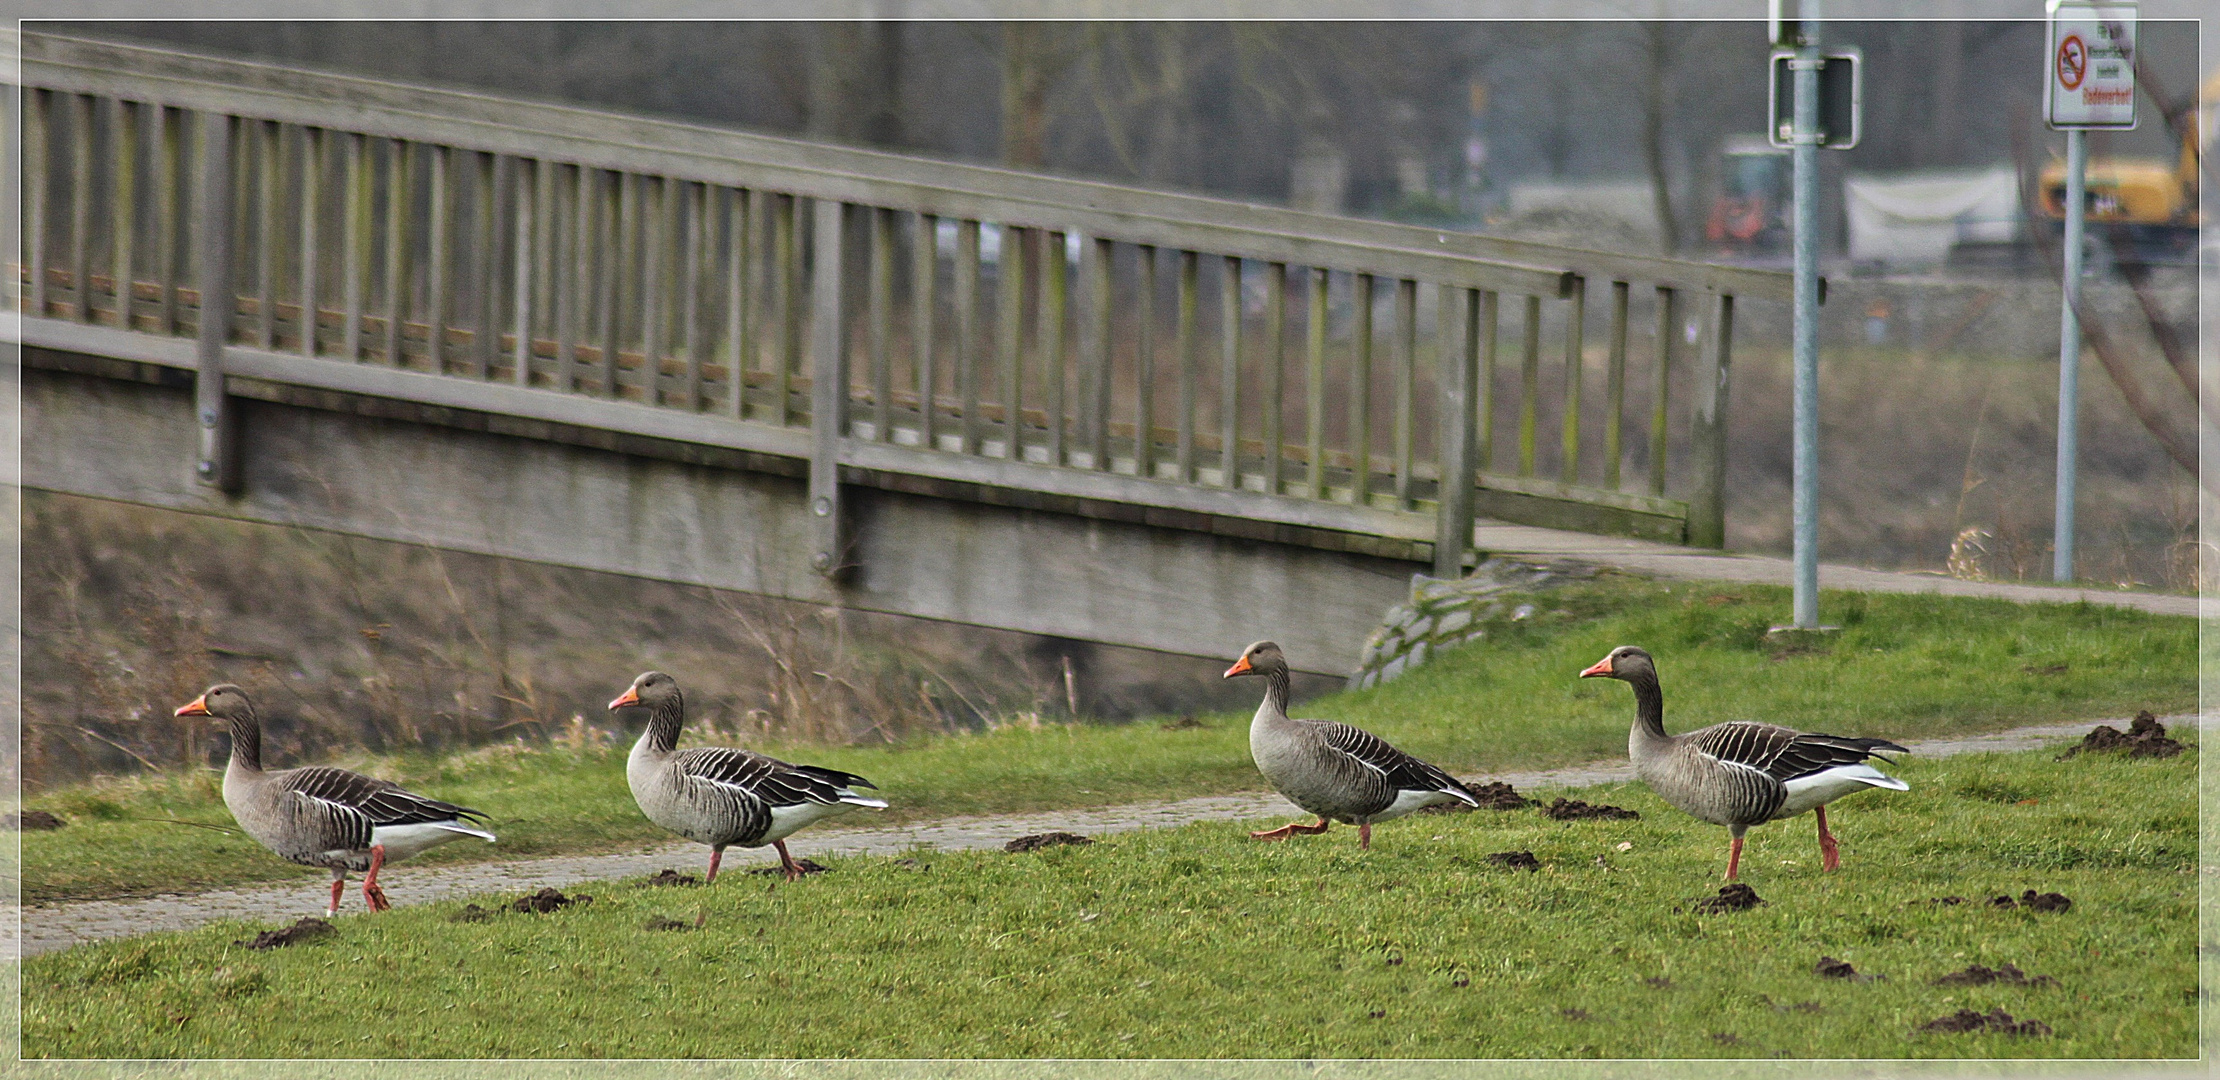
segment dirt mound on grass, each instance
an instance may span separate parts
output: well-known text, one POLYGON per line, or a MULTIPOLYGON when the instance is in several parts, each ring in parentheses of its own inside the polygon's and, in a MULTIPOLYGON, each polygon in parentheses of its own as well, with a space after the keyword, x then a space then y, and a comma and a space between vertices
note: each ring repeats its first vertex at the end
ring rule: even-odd
POLYGON ((2053 1033, 2050 1025, 2034 1020, 2019 1021, 1999 1008, 1985 1014, 1962 1008, 1952 1015, 1939 1018, 1921 1026, 1918 1031, 1947 1032, 1963 1032, 1988 1031, 2018 1036, 2049 1036, 2053 1033))
POLYGON ((1984 985, 2001 982, 2014 985, 2033 986, 2058 986, 2058 980, 2048 975, 2030 977, 2013 964, 2007 963, 1994 969, 1978 964, 1970 965, 1966 968, 1943 976, 1933 981, 1936 986, 1984 985))
POLYGON ((30 810, 20 814, 10 813, 0 817, 0 829, 23 831, 45 831, 59 829, 67 823, 52 812, 41 810, 30 810))
POLYGON ((1867 982, 1883 980, 1885 976, 1858 973, 1850 963, 1832 957, 1822 956, 1815 967, 1814 972, 1824 978, 1840 979, 1855 982, 1867 982))
MULTIPOLYGON (((795 860, 795 865, 803 876, 829 872, 829 868, 806 857, 795 860)), ((784 873, 783 866, 756 867, 747 872, 752 875, 765 876, 784 873)))
POLYGON ((1542 811, 1545 816, 1559 821, 1590 819, 1619 820, 1639 820, 1639 812, 1613 806, 1589 804, 1583 801, 1558 797, 1542 811))
POLYGON ((1508 851, 1490 854, 1485 858, 1488 863, 1505 869, 1537 872, 1542 868, 1539 861, 1531 851, 1508 851))
POLYGON ((643 884, 650 886, 692 886, 701 884, 701 878, 695 875, 682 873, 673 869, 667 868, 644 880, 643 884))
POLYGON ((260 932, 252 941, 236 941, 232 944, 254 950, 265 950, 282 947, 322 937, 334 932, 334 928, 327 920, 311 917, 303 917, 290 926, 275 930, 260 932))
POLYGON ((2039 912, 2065 912, 2071 908, 2073 901, 2062 894, 2054 892, 2039 893, 2029 888, 2017 899, 2007 895, 1993 897, 1988 905, 1998 908, 2023 908, 2039 912))
POLYGON ((2144 709, 2135 717, 2128 732, 2123 733, 2108 725, 2099 725, 2086 735, 2082 743, 2069 749, 2055 760, 2063 761, 2085 752, 2124 752, 2130 758, 2166 758, 2180 755, 2186 748, 2184 744, 2167 736, 2165 728, 2150 711, 2144 709))
POLYGON ((1722 887, 1716 896, 1698 900, 1692 906, 1694 911, 1701 913, 1720 913, 1748 910, 1767 903, 1749 885, 1737 882, 1722 887))
POLYGON ((522 913, 551 913, 565 906, 589 904, 593 899, 590 895, 578 894, 567 896, 553 887, 544 887, 533 894, 518 898, 509 905, 513 910, 522 913))
POLYGON ((1068 845, 1086 845, 1094 843, 1092 838, 1059 830, 1017 838, 1005 844, 1004 850, 1009 853, 1023 853, 1052 847, 1068 845))

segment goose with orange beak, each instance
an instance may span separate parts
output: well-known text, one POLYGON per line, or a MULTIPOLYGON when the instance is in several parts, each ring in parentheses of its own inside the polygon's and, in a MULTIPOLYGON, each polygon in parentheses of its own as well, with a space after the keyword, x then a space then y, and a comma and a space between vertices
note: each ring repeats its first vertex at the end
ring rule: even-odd
POLYGON ((1889 740, 1804 733, 1778 725, 1745 721, 1726 722, 1676 736, 1666 735, 1663 724, 1662 694, 1652 656, 1638 647, 1622 645, 1580 673, 1580 678, 1614 678, 1632 686, 1637 708, 1628 746, 1637 776, 1667 803, 1702 820, 1730 828, 1731 841, 1726 880, 1735 880, 1748 827, 1812 811, 1816 816, 1823 872, 1839 868, 1838 843, 1827 827, 1826 803, 1868 788, 1908 790, 1908 784, 1866 764, 1877 752, 1910 752, 1889 740))
POLYGON ((487 820, 479 811, 412 793, 393 783, 335 767, 308 767, 270 771, 261 764, 261 724, 250 698, 238 685, 218 684, 174 712, 175 717, 211 717, 228 723, 232 746, 222 786, 225 803, 241 829, 280 857, 300 864, 329 869, 333 876, 327 916, 337 914, 348 871, 365 873, 362 890, 366 905, 375 912, 392 907, 377 879, 383 865, 405 859, 440 844, 470 836, 494 843, 496 836, 472 823, 487 820))
POLYGON ((1341 722, 1290 718, 1286 712, 1291 680, 1288 665, 1278 644, 1268 641, 1252 643, 1224 674, 1225 678, 1256 676, 1266 680, 1266 695, 1251 723, 1250 740, 1253 761, 1273 787, 1301 809, 1318 817, 1316 824, 1295 823, 1250 834, 1257 840, 1281 840, 1293 835, 1324 833, 1335 820, 1358 826, 1361 848, 1368 849, 1372 825, 1428 807, 1458 802, 1477 807, 1480 802, 1467 787, 1446 772, 1396 748, 1368 732, 1341 722))

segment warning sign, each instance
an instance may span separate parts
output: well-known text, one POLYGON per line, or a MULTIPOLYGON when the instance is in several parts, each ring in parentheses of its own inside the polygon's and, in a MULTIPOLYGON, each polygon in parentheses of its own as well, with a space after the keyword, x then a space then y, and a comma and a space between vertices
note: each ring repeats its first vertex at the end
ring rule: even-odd
POLYGON ((2050 0, 2048 69, 2045 82, 2045 113, 2053 128, 2131 128, 2135 126, 2135 48, 2138 11, 2135 3, 2100 0, 2050 0))

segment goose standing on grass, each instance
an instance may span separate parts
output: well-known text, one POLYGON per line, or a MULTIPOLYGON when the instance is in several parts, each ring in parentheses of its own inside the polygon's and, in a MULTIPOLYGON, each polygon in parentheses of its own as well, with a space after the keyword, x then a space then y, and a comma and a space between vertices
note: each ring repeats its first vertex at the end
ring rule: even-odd
POLYGON ((716 747, 675 750, 684 715, 683 696, 674 678, 657 670, 640 674, 623 694, 609 703, 609 710, 642 705, 650 710, 650 722, 628 757, 627 778, 637 805, 649 820, 686 838, 712 847, 705 884, 715 880, 725 846, 775 846, 787 881, 796 880, 804 872, 790 855, 783 839, 812 822, 859 807, 886 809, 887 802, 859 794, 854 788, 876 788, 861 776, 826 768, 793 765, 743 749, 716 747))
POLYGON ((1358 826, 1361 848, 1369 849, 1371 825, 1430 806, 1458 802, 1477 807, 1480 801, 1461 783, 1442 770, 1401 751, 1368 732, 1341 722, 1290 718, 1285 712, 1290 690, 1289 669, 1279 646, 1267 640, 1251 644, 1223 677, 1258 675, 1266 680, 1266 693, 1249 729, 1252 756, 1260 771, 1282 795, 1319 819, 1315 825, 1296 823, 1250 834, 1257 840, 1280 840, 1292 835, 1324 833, 1334 819, 1358 826))
POLYGON ((232 748, 222 787, 225 804, 240 827, 250 836, 281 857, 297 863, 330 869, 333 876, 327 916, 337 914, 348 871, 364 872, 363 898, 372 912, 392 907, 377 880, 380 867, 466 835, 494 843, 496 836, 468 822, 487 820, 479 811, 414 794, 393 783, 335 767, 307 767, 265 772, 260 758, 261 724, 248 695, 236 685, 218 684, 174 712, 177 717, 205 716, 228 721, 232 748))
POLYGON ((1865 763, 1877 752, 1910 752, 1888 740, 1802 733, 1778 725, 1744 721, 1722 723, 1678 736, 1667 736, 1663 724, 1662 694, 1652 657, 1639 647, 1621 646, 1579 674, 1581 678, 1606 677, 1629 683, 1635 695, 1637 714, 1628 743, 1637 776, 1667 803, 1702 820, 1730 828, 1732 837, 1726 880, 1736 879, 1745 832, 1750 826, 1814 811, 1825 872, 1839 867, 1838 843, 1827 827, 1825 803, 1871 787, 1908 791, 1908 784, 1865 763))

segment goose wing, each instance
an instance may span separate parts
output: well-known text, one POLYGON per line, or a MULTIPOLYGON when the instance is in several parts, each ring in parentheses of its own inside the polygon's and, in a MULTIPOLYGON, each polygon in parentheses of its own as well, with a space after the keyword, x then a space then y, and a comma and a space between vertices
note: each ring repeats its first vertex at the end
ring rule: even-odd
POLYGON ((486 815, 477 810, 412 793, 391 782, 333 767, 308 767, 286 771, 277 778, 281 790, 357 814, 370 826, 404 825, 468 819, 487 820, 486 815))
POLYGON ((1319 729, 1328 747, 1355 760, 1366 768, 1378 773, 1397 790, 1446 792, 1471 805, 1478 806, 1478 799, 1460 782, 1441 769, 1396 748, 1373 734, 1350 725, 1332 721, 1322 721, 1319 729))
POLYGON ((672 756, 673 765, 685 776, 732 788, 772 807, 794 806, 807 803, 830 804, 843 802, 842 789, 854 786, 872 787, 867 780, 852 774, 814 766, 797 766, 760 754, 738 748, 706 747, 681 751, 672 756))
POLYGON ((1906 752, 1905 748, 1886 740, 1803 733, 1777 725, 1754 722, 1729 722, 1691 733, 1688 740, 1698 751, 1723 762, 1761 771, 1783 783, 1834 768, 1862 763, 1876 751, 1906 752))

